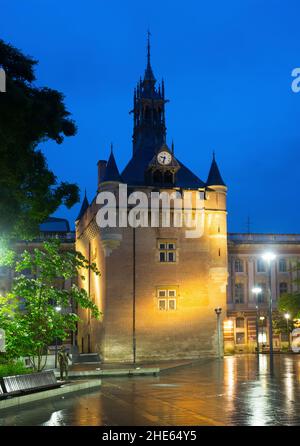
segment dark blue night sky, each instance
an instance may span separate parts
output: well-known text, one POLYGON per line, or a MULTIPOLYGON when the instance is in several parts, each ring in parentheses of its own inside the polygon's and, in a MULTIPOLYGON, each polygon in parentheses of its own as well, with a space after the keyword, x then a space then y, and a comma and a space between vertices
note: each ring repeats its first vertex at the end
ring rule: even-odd
MULTIPOLYGON (((149 26, 151 33, 152 68, 157 79, 165 78, 166 94, 170 101, 167 107, 168 143, 175 142, 175 155, 198 175, 202 180, 206 180, 214 149, 222 175, 228 186, 228 211, 229 231, 246 232, 248 214, 252 220, 251 232, 299 232, 300 93, 296 94, 291 91, 291 69, 300 66, 300 0, 266 0, 166 1, 43 0, 9 1, 0 0, 0 21, 1 37, 40 61, 37 70, 38 85, 45 85, 62 91, 66 97, 66 103, 78 126, 78 134, 58 147, 54 142, 43 145, 50 166, 60 179, 78 183, 83 193, 86 186, 89 200, 95 195, 97 179, 97 159, 108 158, 110 141, 114 143, 114 151, 120 170, 124 167, 131 155, 132 116, 128 113, 132 107, 133 88, 144 71, 146 63, 146 32, 149 26)), ((78 204, 69 211, 62 207, 55 215, 67 217, 72 224, 80 208, 78 204)))

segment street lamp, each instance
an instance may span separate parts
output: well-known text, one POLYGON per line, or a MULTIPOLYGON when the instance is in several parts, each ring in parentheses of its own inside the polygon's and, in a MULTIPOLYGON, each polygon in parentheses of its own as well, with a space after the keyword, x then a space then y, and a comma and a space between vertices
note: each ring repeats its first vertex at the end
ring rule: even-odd
POLYGON ((221 306, 214 309, 216 310, 214 310, 217 316, 217 332, 218 350, 218 358, 220 359, 222 355, 221 354, 221 322, 220 318, 222 310, 221 306))
POLYGON ((262 255, 263 260, 267 263, 268 267, 268 275, 269 283, 268 292, 269 300, 268 311, 269 335, 269 339, 270 359, 270 371, 272 374, 273 370, 273 337, 272 316, 272 294, 271 273, 271 263, 275 260, 276 256, 273 252, 267 252, 262 255))
POLYGON ((287 325, 287 329, 288 343, 288 348, 290 351, 290 340, 289 325, 290 314, 289 313, 285 313, 284 316, 286 320, 287 325))
MULTIPOLYGON (((56 335, 55 342, 55 369, 57 368, 57 364, 58 352, 58 339, 56 335)), ((56 306, 55 309, 56 312, 60 313, 62 309, 61 306, 56 306)))
POLYGON ((256 297, 256 343, 257 355, 259 355, 259 326, 258 319, 259 315, 258 302, 258 295, 262 293, 262 289, 259 287, 254 287, 252 290, 256 297))

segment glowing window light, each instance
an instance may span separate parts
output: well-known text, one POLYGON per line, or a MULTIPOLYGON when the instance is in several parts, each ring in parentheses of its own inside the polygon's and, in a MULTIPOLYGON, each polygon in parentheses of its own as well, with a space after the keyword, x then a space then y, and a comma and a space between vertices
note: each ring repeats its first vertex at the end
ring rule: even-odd
POLYGON ((266 343, 267 339, 266 333, 259 333, 258 338, 258 342, 261 343, 266 343))
POLYGON ((229 330, 233 328, 233 321, 231 320, 225 320, 224 323, 224 329, 225 329, 229 330))

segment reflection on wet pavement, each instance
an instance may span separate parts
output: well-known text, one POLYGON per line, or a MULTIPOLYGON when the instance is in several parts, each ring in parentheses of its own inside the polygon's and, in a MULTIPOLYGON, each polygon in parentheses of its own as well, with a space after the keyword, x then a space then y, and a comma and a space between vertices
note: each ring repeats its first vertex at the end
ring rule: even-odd
POLYGON ((274 359, 275 376, 269 375, 269 359, 267 355, 260 355, 258 366, 255 355, 242 355, 233 357, 226 357, 222 360, 203 360, 190 365, 163 372, 160 376, 154 377, 115 378, 103 379, 101 390, 42 401, 15 409, 0 412, 0 425, 38 425, 55 426, 72 425, 109 426, 124 425, 164 425, 168 426, 181 425, 295 425, 300 424, 300 355, 276 355, 274 359))

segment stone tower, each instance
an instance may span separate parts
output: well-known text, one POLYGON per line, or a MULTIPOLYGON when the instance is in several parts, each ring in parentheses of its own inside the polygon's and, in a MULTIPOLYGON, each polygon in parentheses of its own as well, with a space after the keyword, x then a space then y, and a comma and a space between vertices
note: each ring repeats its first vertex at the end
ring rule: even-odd
MULTIPOLYGON (((96 196, 90 204, 85 199, 76 223, 76 248, 97 265, 102 275, 98 276, 88 272, 82 284, 103 313, 100 320, 92 319, 89 311, 80 310, 81 323, 78 328, 78 345, 81 352, 99 352, 103 361, 138 361, 158 359, 196 358, 205 355, 215 355, 217 351, 217 329, 215 307, 221 307, 226 313, 227 255, 227 237, 226 186, 222 178, 214 155, 207 181, 203 182, 175 157, 173 142, 170 148, 166 141, 165 107, 166 101, 164 83, 157 87, 150 60, 150 44, 148 35, 147 54, 147 64, 143 80, 139 81, 134 93, 133 120, 133 154, 123 171, 119 173, 113 149, 107 162, 102 160, 98 162, 98 192, 112 192, 116 198, 118 218, 124 211, 119 195, 120 185, 127 187, 126 197, 136 191, 144 191, 149 197, 152 192, 171 194, 179 191, 182 197, 191 196, 191 213, 195 215, 195 202, 200 195, 203 199, 201 236, 192 239, 187 236, 186 228, 173 225, 167 227, 162 224, 162 211, 159 207, 159 225, 134 227, 121 225, 117 217, 115 227, 98 227, 97 222, 97 213, 102 206, 96 196)), ((171 200, 171 221, 175 222, 175 206, 171 200)), ((132 210, 130 202, 125 212, 126 216, 132 210)), ((142 215, 147 219, 148 211, 142 215)))

